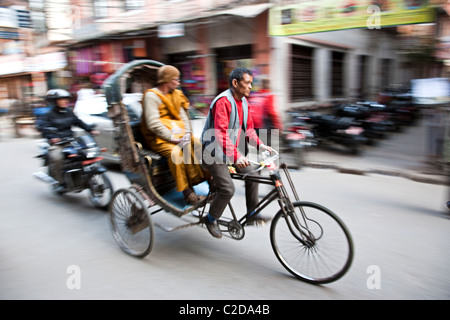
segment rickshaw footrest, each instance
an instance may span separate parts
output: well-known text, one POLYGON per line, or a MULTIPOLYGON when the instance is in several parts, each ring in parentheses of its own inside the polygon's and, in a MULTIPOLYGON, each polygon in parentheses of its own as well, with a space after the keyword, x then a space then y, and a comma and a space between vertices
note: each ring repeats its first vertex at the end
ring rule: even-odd
POLYGON ((154 223, 155 226, 164 231, 168 232, 172 232, 178 230, 184 229, 193 226, 198 225, 201 223, 199 222, 192 222, 194 223, 189 223, 178 226, 172 227, 168 227, 158 223, 154 223))

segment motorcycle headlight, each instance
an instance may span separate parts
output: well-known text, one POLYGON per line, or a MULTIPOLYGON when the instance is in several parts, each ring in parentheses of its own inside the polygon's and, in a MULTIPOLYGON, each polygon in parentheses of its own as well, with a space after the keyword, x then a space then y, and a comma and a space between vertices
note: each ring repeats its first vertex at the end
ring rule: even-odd
POLYGON ((90 148, 86 150, 85 149, 86 157, 89 158, 93 158, 97 157, 99 153, 98 154, 98 149, 96 148, 90 148))

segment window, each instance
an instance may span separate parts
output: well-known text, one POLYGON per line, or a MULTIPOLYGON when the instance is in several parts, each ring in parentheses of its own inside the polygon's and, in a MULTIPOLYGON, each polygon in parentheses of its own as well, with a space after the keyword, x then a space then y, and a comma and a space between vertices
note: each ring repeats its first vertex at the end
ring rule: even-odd
POLYGON ((331 93, 334 98, 343 96, 344 74, 344 59, 345 55, 343 52, 339 52, 333 51, 332 54, 332 66, 331 85, 332 83, 331 93))
POLYGON ((252 45, 236 45, 238 46, 224 47, 215 49, 215 52, 217 64, 217 70, 218 84, 217 91, 220 92, 225 90, 229 88, 228 80, 229 72, 236 67, 245 67, 251 69, 252 64, 251 60, 252 56, 252 45))
POLYGON ((144 7, 145 3, 145 0, 125 0, 125 6, 127 10, 129 10, 138 9, 144 7))
POLYGON ((94 14, 95 17, 98 18, 103 18, 107 17, 108 11, 108 0, 93 0, 94 14))
POLYGON ((367 76, 368 60, 368 56, 364 55, 360 55, 362 56, 359 56, 359 84, 359 97, 357 98, 364 99, 365 99, 367 91, 366 90, 367 80, 366 82, 367 76))
POLYGON ((380 81, 380 85, 381 89, 385 88, 386 87, 390 84, 390 72, 392 68, 392 60, 390 59, 381 59, 381 68, 380 81))
POLYGON ((215 49, 218 60, 236 60, 247 59, 251 58, 252 54, 252 50, 251 45, 240 45, 236 46, 232 46, 228 47, 220 48, 215 49))
POLYGON ((313 90, 313 49, 311 48, 297 45, 293 45, 292 47, 291 64, 292 62, 291 81, 291 102, 299 102, 305 100, 311 99, 314 97, 313 90))

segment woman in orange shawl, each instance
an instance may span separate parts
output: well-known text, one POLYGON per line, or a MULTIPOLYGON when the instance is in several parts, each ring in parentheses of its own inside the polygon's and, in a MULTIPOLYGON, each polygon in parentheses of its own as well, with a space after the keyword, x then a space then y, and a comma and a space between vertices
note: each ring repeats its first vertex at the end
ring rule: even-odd
POLYGON ((182 91, 178 89, 180 73, 178 69, 172 66, 164 65, 158 71, 158 83, 157 87, 146 91, 143 98, 143 109, 141 125, 141 131, 145 140, 147 147, 168 159, 168 164, 172 174, 175 178, 177 191, 182 192, 187 203, 191 205, 197 204, 204 200, 205 196, 199 196, 193 191, 193 186, 206 180, 204 172, 199 161, 201 153, 201 144, 198 138, 193 137, 188 113, 189 101, 182 91))

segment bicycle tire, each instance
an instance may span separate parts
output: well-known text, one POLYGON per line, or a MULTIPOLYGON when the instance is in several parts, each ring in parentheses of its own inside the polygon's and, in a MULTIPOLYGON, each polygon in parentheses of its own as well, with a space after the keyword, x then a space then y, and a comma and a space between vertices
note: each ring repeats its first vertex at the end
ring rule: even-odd
POLYGON ((152 251, 154 240, 154 226, 150 215, 147 210, 148 206, 147 202, 138 192, 133 189, 119 189, 114 194, 111 201, 109 209, 110 223, 114 239, 121 249, 128 254, 137 257, 142 258, 148 255, 152 251))
MULTIPOLYGON (((329 283, 337 280, 343 276, 349 269, 352 263, 354 252, 353 241, 350 232, 338 216, 328 209, 316 203, 299 201, 294 203, 294 213, 302 219, 300 211, 302 208, 308 218, 307 223, 315 239, 314 243, 304 244, 295 237, 289 228, 286 218, 281 210, 276 214, 271 224, 270 234, 271 244, 276 256, 283 266, 293 275, 297 278, 308 283, 319 284, 329 283)), ((294 232, 298 232, 298 228, 294 228, 294 232)))
POLYGON ((90 178, 89 184, 90 196, 89 198, 92 204, 96 207, 104 209, 107 209, 111 200, 113 192, 111 181, 105 173, 101 173, 95 174, 90 178))

